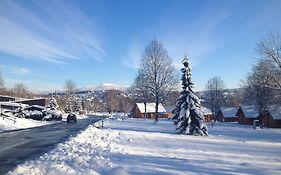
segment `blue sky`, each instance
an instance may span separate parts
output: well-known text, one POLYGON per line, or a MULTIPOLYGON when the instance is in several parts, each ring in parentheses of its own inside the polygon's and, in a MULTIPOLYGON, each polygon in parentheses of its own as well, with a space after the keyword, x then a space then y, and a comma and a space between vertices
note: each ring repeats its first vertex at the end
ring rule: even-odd
POLYGON ((63 88, 65 80, 70 79, 74 80, 79 87, 87 87, 105 83, 128 85, 132 83, 136 75, 139 61, 145 48, 153 38, 163 43, 173 61, 175 67, 179 70, 182 59, 187 52, 190 57, 193 70, 192 74, 196 90, 203 90, 208 79, 214 76, 220 76, 226 83, 227 88, 239 87, 240 80, 245 78, 251 67, 257 61, 254 49, 257 42, 271 31, 280 31, 281 25, 281 0, 263 0, 213 0, 209 1, 187 0, 138 0, 106 1, 86 0, 76 1, 44 0, 28 1, 20 0, 16 1, 0 0, 0 69, 5 80, 6 86, 11 87, 16 83, 24 83, 30 89, 35 91, 58 90, 63 88))

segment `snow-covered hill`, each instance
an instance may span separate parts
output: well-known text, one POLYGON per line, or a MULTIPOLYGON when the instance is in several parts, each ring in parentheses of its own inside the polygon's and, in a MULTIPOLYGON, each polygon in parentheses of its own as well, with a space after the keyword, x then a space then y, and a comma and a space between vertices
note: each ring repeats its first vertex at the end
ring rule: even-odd
POLYGON ((130 87, 127 85, 118 84, 108 83, 101 83, 103 84, 96 85, 92 85, 78 89, 81 91, 88 91, 86 90, 90 91, 105 90, 115 90, 124 91, 128 89, 130 87))

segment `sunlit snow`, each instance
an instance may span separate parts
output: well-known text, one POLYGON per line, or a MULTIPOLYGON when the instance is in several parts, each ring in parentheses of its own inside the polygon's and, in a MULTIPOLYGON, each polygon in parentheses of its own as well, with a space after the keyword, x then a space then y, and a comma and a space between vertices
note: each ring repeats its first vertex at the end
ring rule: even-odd
POLYGON ((236 174, 281 174, 281 129, 269 129, 269 128, 253 130, 252 126, 240 125, 236 123, 216 123, 214 127, 209 129, 210 136, 196 136, 180 135, 176 134, 175 127, 171 121, 164 119, 155 124, 154 120, 134 119, 122 119, 111 118, 104 121, 104 128, 101 127, 101 123, 90 126, 75 137, 71 138, 67 142, 59 144, 55 149, 43 155, 36 160, 27 161, 23 164, 18 166, 14 171, 8 174, 140 174, 236 174))

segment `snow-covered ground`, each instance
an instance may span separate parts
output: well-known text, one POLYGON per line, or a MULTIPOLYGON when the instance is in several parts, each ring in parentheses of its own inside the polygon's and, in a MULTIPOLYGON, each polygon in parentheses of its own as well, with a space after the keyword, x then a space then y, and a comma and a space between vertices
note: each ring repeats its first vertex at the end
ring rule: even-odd
MULTIPOLYGON (((4 121, 2 117, 0 117, 0 132, 4 131, 17 129, 30 128, 35 127, 52 124, 56 123, 61 122, 61 121, 40 121, 31 119, 19 118, 15 117, 16 122, 14 124, 14 121, 4 118, 4 121)), ((86 118, 89 116, 83 115, 77 115, 77 120, 86 118)), ((68 114, 63 114, 63 117, 62 122, 63 121, 66 121, 67 115, 68 114)))
POLYGON ((90 126, 84 131, 75 137, 64 143, 59 144, 55 149, 47 153, 36 160, 28 161, 23 164, 18 166, 14 171, 8 174, 138 174, 142 175, 147 174, 248 174, 281 174, 281 129, 259 129, 255 130, 250 126, 245 126, 232 123, 216 123, 214 128, 209 128, 210 136, 195 136, 179 135, 175 134, 175 126, 168 120, 161 120, 155 125, 153 120, 131 119, 120 120, 122 119, 107 119, 104 123, 105 127, 102 130, 94 126, 90 126))

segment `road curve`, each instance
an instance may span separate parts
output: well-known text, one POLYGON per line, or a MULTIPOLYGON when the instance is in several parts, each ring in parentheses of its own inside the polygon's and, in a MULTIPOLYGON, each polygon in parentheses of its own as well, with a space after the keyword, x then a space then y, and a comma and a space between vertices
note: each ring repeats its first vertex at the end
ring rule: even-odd
POLYGON ((87 126, 100 120, 100 118, 95 117, 91 116, 91 117, 85 119, 81 119, 76 122, 78 123, 68 123, 64 122, 33 128, 17 130, 0 133, 0 174, 4 174, 16 167, 19 164, 27 160, 36 158, 46 152, 55 147, 55 145, 64 141, 72 135, 75 135, 86 128, 87 126))

